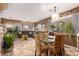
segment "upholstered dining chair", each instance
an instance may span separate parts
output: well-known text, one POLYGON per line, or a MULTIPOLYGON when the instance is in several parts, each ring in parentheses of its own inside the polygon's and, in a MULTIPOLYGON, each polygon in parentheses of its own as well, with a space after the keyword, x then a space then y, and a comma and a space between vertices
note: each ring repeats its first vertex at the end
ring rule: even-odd
POLYGON ((65 54, 64 45, 64 43, 65 35, 56 35, 55 42, 53 46, 51 46, 51 51, 53 55, 57 56, 61 56, 65 54))

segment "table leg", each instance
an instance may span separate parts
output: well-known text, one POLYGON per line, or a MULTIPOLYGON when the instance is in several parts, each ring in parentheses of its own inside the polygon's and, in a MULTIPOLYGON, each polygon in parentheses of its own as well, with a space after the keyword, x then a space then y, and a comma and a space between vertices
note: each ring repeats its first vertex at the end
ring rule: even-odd
POLYGON ((50 44, 48 44, 48 56, 50 56, 50 44))

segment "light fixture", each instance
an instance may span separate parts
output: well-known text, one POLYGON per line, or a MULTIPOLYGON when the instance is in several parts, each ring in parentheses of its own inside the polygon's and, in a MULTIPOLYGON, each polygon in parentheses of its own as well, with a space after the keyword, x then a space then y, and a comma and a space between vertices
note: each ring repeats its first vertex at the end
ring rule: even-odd
POLYGON ((54 20, 58 20, 59 18, 59 14, 57 13, 56 6, 54 8, 54 12, 51 17, 53 21, 54 20))
POLYGON ((26 20, 21 20, 24 22, 26 22, 26 20))
POLYGON ((63 22, 58 23, 61 25, 62 25, 65 23, 63 22))

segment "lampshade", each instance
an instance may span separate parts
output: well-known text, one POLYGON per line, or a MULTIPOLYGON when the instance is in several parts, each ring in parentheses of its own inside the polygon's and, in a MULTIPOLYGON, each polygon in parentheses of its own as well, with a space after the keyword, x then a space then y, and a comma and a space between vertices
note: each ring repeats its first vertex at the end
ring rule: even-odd
POLYGON ((54 9, 53 13, 54 12, 51 17, 52 21, 53 22, 59 20, 59 14, 57 12, 56 7, 55 5, 54 9))
POLYGON ((58 20, 59 18, 59 14, 55 13, 54 14, 53 13, 51 17, 52 19, 53 20, 58 20))

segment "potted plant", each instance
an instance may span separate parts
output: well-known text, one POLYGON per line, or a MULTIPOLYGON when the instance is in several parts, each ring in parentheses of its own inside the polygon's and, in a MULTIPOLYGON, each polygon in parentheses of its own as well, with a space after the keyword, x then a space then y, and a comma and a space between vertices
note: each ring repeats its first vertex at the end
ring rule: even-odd
POLYGON ((3 44, 2 49, 3 53, 5 53, 12 52, 13 48, 13 44, 14 46, 13 42, 15 38, 15 34, 13 33, 5 33, 3 39, 3 44))
POLYGON ((63 25, 64 32, 69 34, 69 35, 73 34, 73 27, 71 22, 70 21, 66 23, 63 25))
POLYGON ((68 34, 66 37, 66 39, 68 39, 72 40, 72 35, 74 31, 74 29, 72 25, 72 22, 68 21, 70 22, 68 22, 63 25, 64 32, 68 34))
POLYGON ((19 27, 17 26, 15 26, 13 32, 17 33, 16 34, 16 37, 20 31, 19 27))

